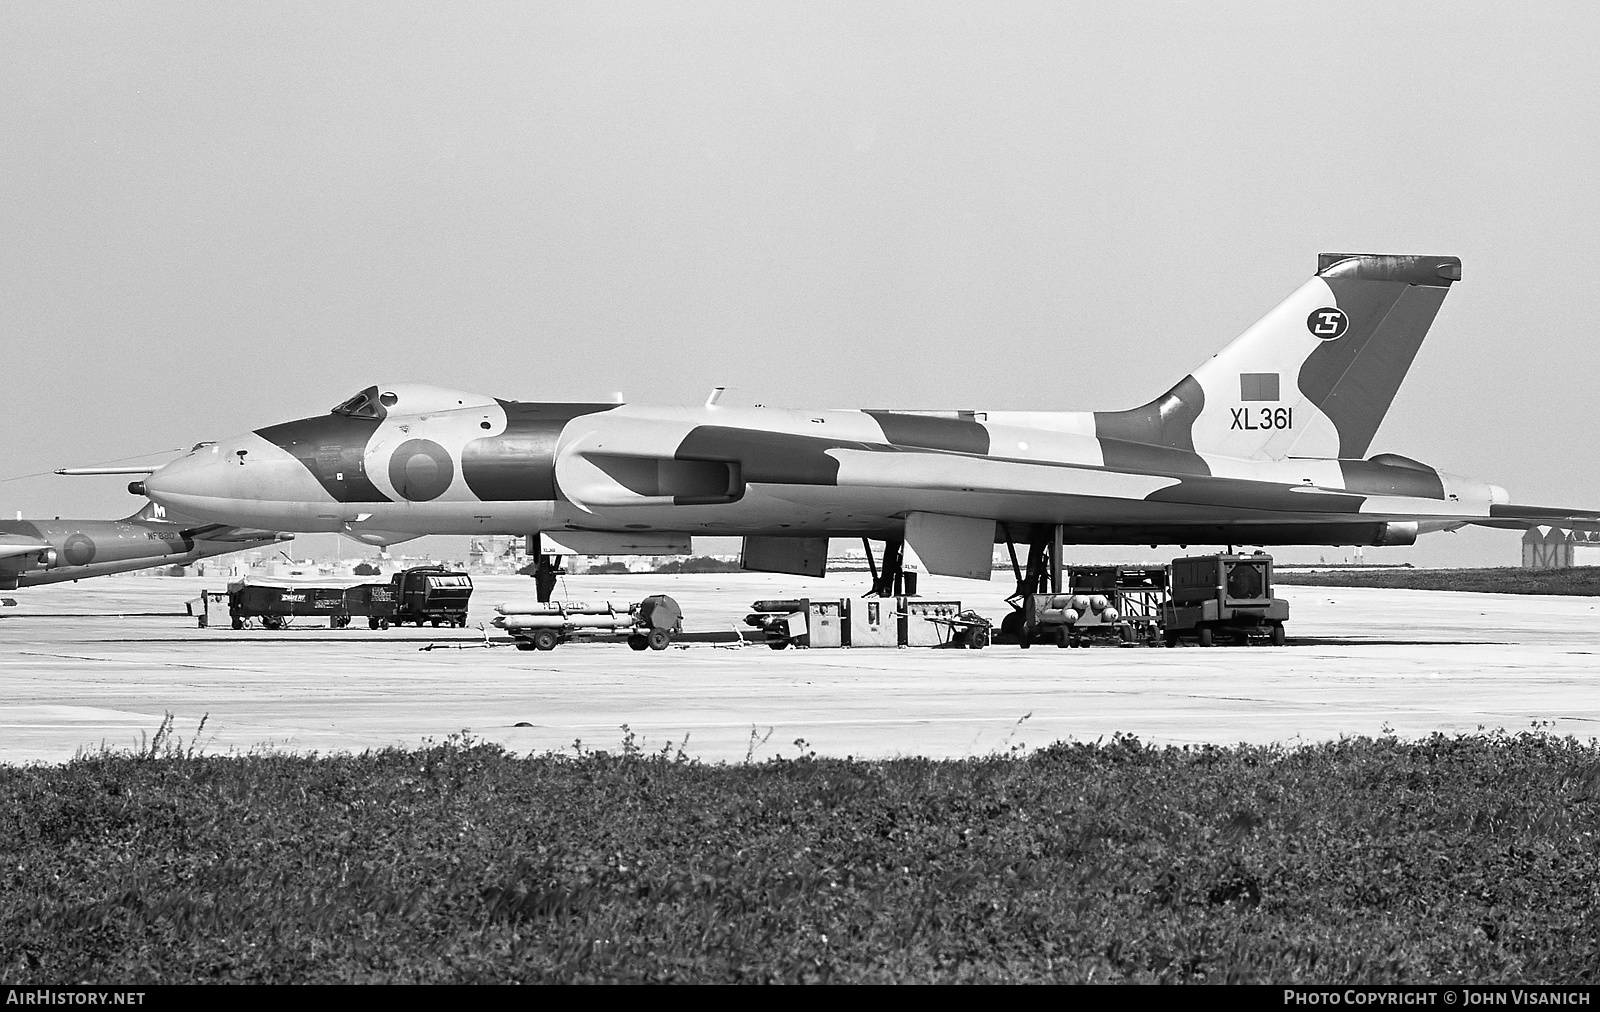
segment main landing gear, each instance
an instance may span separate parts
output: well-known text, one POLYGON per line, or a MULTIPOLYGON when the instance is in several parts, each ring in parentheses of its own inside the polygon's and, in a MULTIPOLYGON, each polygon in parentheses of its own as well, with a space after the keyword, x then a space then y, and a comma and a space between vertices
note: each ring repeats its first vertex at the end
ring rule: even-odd
POLYGON ((535 581, 537 600, 542 603, 549 602, 559 577, 566 574, 561 565, 561 556, 540 554, 533 575, 535 581))
POLYGON ((1016 580, 1016 590, 1007 600, 1014 610, 1001 621, 1000 638, 1004 641, 1017 642, 1024 650, 1032 645, 1033 632, 1027 625, 1027 601, 1034 595, 1063 593, 1063 553, 1064 529, 1062 525, 1031 525, 1028 531, 1028 550, 1026 570, 1019 563, 1015 542, 1009 525, 1001 523, 1000 528, 1007 547, 1016 580))
POLYGON ((896 597, 916 594, 917 573, 904 571, 904 538, 885 538, 881 570, 874 560, 870 540, 862 538, 867 561, 872 577, 872 586, 865 597, 896 597))

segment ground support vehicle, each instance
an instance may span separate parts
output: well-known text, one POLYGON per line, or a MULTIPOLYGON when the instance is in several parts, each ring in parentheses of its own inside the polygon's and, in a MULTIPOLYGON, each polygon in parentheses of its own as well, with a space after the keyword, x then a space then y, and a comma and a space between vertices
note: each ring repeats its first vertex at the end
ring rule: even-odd
POLYGON ((340 586, 324 586, 269 580, 248 576, 229 584, 227 592, 229 617, 232 628, 242 630, 247 622, 258 619, 264 628, 281 629, 291 624, 297 617, 325 618, 331 628, 343 628, 349 624, 350 618, 345 606, 346 587, 340 586))
POLYGON ((961 647, 980 648, 990 643, 990 623, 974 612, 962 610, 959 601, 934 601, 902 596, 890 598, 871 597, 860 600, 767 599, 755 602, 744 623, 761 631, 765 642, 773 649, 784 649, 791 645, 816 649, 847 647, 961 647))
POLYGON ((1023 597, 1019 620, 1008 619, 1008 634, 1026 648, 1035 642, 1054 643, 1062 647, 1087 646, 1094 642, 1130 645, 1159 642, 1160 609, 1166 598, 1167 576, 1165 568, 1101 566, 1097 567, 1071 567, 1065 570, 1067 590, 1060 594, 1033 594, 1023 597))
POLYGON ((947 600, 925 600, 906 597, 898 600, 900 645, 912 647, 980 648, 988 643, 989 623, 970 611, 963 611, 959 601, 947 600))
POLYGON ((1120 645, 1157 644, 1160 640, 1162 606, 1167 602, 1168 572, 1165 566, 1147 567, 1102 566, 1098 567, 1070 567, 1067 571, 1069 588, 1080 618, 1073 629, 1081 641, 1102 641, 1120 645))
POLYGON ((1163 607, 1162 626, 1166 646, 1176 646, 1181 639, 1193 638, 1201 647, 1209 647, 1220 640, 1229 639, 1242 645, 1255 640, 1265 640, 1277 646, 1285 642, 1284 622, 1289 618, 1288 602, 1271 596, 1273 559, 1261 552, 1249 555, 1224 554, 1174 559, 1170 567, 1170 599, 1163 607))
POLYGON ((518 649, 547 651, 559 644, 581 638, 624 639, 633 650, 665 650, 682 630, 682 611, 676 600, 664 595, 654 595, 634 604, 611 602, 509 602, 496 606, 499 615, 491 622, 516 638, 518 649))
POLYGON ((352 617, 366 617, 370 629, 386 629, 397 619, 398 591, 393 582, 360 584, 346 589, 346 612, 352 617))
POLYGON ((426 621, 434 626, 446 625, 462 627, 466 625, 469 600, 472 592, 472 581, 467 573, 450 571, 441 566, 422 566, 397 572, 392 579, 396 600, 393 621, 397 624, 412 622, 421 627, 426 621))
POLYGON ((1086 647, 1094 640, 1108 640, 1119 643, 1135 643, 1135 633, 1106 593, 1029 594, 1024 600, 1024 620, 1019 642, 1025 649, 1034 642, 1053 643, 1059 647, 1086 647))
POLYGON ((230 598, 229 591, 202 591, 199 597, 186 601, 186 608, 189 615, 197 618, 199 628, 208 628, 214 621, 220 625, 227 621, 229 616, 228 606, 230 598))
MULTIPOLYGON (((922 623, 940 630, 941 634, 940 641, 928 645, 952 648, 981 649, 992 642, 993 627, 991 622, 971 610, 960 610, 957 602, 955 613, 926 613, 919 616, 907 615, 908 624, 918 617, 922 623)), ((910 643, 906 645, 924 645, 910 643)))
POLYGON ((810 599, 766 599, 753 602, 751 614, 745 617, 745 624, 761 631, 765 642, 771 649, 780 650, 791 646, 808 647, 812 645, 811 628, 811 614, 815 606, 819 614, 817 647, 830 647, 849 645, 848 625, 842 620, 848 609, 848 600, 814 602, 810 599), (834 625, 824 626, 822 616, 835 617, 841 619, 834 625), (832 629, 838 627, 832 642, 823 634, 825 628, 832 629))

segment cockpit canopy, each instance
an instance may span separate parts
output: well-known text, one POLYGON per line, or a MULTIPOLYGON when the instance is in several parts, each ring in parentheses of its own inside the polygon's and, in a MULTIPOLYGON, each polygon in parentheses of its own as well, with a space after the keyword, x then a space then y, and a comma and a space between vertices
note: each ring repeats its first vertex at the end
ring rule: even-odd
POLYGON ((371 386, 332 410, 335 415, 345 415, 351 418, 382 418, 386 413, 379 405, 379 399, 382 395, 375 386, 371 386))
POLYGON ((491 397, 422 384, 383 384, 369 387, 332 409, 332 413, 349 417, 382 420, 392 409, 406 414, 414 414, 491 406, 497 402, 491 397))
POLYGON ((364 390, 332 409, 332 413, 351 417, 381 419, 386 415, 386 407, 396 402, 397 398, 393 393, 380 393, 377 387, 373 386, 364 390))

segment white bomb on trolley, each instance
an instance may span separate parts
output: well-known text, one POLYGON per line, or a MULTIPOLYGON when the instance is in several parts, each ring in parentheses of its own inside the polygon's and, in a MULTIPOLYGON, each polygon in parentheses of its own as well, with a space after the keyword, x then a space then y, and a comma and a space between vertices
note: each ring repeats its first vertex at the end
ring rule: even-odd
POLYGON ((496 606, 497 616, 491 623, 514 636, 519 649, 549 651, 560 643, 582 638, 625 640, 633 650, 665 650, 682 630, 682 610, 674 599, 665 595, 653 595, 635 603, 603 602, 508 602, 496 606))

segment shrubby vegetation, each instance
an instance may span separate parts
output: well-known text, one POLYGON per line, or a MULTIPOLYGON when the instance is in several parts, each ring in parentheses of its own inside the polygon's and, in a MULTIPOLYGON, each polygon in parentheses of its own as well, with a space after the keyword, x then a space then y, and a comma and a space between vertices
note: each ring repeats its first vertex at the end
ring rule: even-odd
POLYGON ((1600 567, 1582 567, 1554 570, 1539 570, 1506 567, 1478 569, 1433 570, 1410 569, 1340 570, 1313 572, 1274 572, 1273 579, 1278 584, 1341 587, 1358 587, 1547 595, 1600 596, 1600 567))
POLYGON ((646 755, 629 734, 621 751, 518 757, 463 737, 418 750, 326 756, 203 756, 169 738, 170 728, 140 754, 94 754, 61 766, 0 767, 0 980, 9 982, 414 981, 1473 981, 1594 982, 1600 957, 1596 830, 1600 820, 1600 754, 1594 746, 1534 735, 1361 739, 1298 748, 1152 748, 1126 736, 1098 744, 1059 743, 1031 754, 952 761, 817 759, 796 741, 797 758, 726 766, 689 762, 671 748, 646 755))

